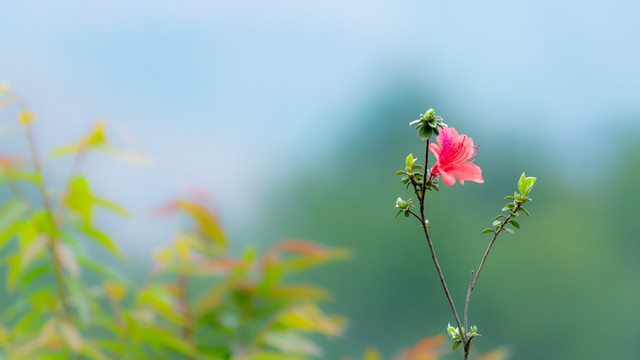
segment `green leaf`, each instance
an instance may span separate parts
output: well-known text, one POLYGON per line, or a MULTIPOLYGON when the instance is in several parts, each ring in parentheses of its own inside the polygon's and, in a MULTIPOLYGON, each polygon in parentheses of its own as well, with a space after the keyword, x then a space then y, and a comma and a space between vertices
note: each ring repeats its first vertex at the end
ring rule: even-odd
POLYGON ((41 234, 29 240, 20 250, 19 272, 27 268, 29 264, 43 254, 45 250, 48 243, 46 235, 41 234))
POLYGON ((414 159, 412 154, 409 154, 406 158, 406 166, 410 168, 413 164, 415 160, 414 159))
POLYGON ((34 281, 40 278, 42 275, 53 272, 53 266, 49 263, 42 263, 44 264, 35 265, 27 271, 22 273, 17 283, 20 288, 24 290, 34 281))
POLYGON ((525 181, 525 190, 523 193, 524 196, 526 196, 531 190, 535 182, 536 182, 537 178, 533 177, 527 177, 525 181))
POLYGON ((516 228, 516 229, 520 229, 520 227, 519 223, 514 220, 512 220, 508 222, 516 228))
POLYGON ((92 197, 94 204, 121 215, 125 217, 129 217, 130 216, 126 209, 114 203, 102 198, 96 197, 92 197))
POLYGON ((523 172, 520 177, 517 185, 519 190, 521 194, 525 195, 526 185, 526 180, 525 173, 523 172))
POLYGON ((82 177, 75 177, 71 182, 70 187, 70 191, 67 199, 67 203, 70 209, 71 209, 78 213, 85 222, 90 223, 91 221, 93 197, 92 197, 88 181, 82 177))
POLYGON ((79 145, 70 145, 68 146, 62 146, 55 149, 48 155, 49 158, 53 158, 61 156, 75 153, 79 151, 80 147, 79 145))
POLYGON ((502 221, 497 220, 493 222, 492 225, 492 226, 496 227, 494 226, 499 226, 502 222, 502 221))
POLYGON ((495 230, 491 228, 487 228, 485 229, 480 233, 483 234, 488 233, 492 232, 490 233, 495 233, 495 230))
POLYGON ((320 347, 298 332, 292 331, 272 331, 266 333, 263 337, 263 341, 268 345, 286 354, 296 354, 320 357, 322 355, 322 351, 320 347))
POLYGON ((6 170, 5 173, 8 178, 10 178, 23 181, 27 181, 32 182, 38 184, 40 181, 40 175, 37 173, 26 172, 15 170, 6 170))
POLYGON ((120 260, 124 263, 124 259, 115 243, 109 238, 109 236, 96 229, 85 223, 83 223, 78 225, 78 229, 86 235, 97 244, 113 254, 120 260))
POLYGON ((84 341, 81 351, 83 355, 94 360, 110 360, 110 357, 107 356, 100 351, 99 347, 97 347, 89 343, 85 342, 84 341))
POLYGON ((454 342, 454 343, 452 347, 452 350, 455 351, 459 346, 461 342, 462 341, 458 341, 454 342))
POLYGON ((51 237, 57 237, 58 233, 54 223, 53 224, 53 219, 51 215, 45 210, 41 210, 33 213, 31 217, 33 223, 36 227, 38 231, 46 234, 51 237))
POLYGON ((530 213, 524 208, 522 207, 518 210, 523 212, 528 216, 530 216, 530 213))
POLYGON ((513 196, 507 196, 505 197, 504 198, 504 199, 511 200, 515 200, 515 197, 513 196))
POLYGON ((506 204, 501 211, 504 211, 511 210, 516 206, 512 203, 508 203, 510 204, 506 204))
POLYGON ((505 227, 503 229, 511 234, 514 234, 514 231, 512 229, 505 227))
POLYGON ((494 220, 499 220, 497 219, 503 218, 506 216, 502 214, 499 215, 497 215, 494 220))
POLYGON ((7 291, 11 292, 15 287, 16 282, 20 274, 20 257, 18 253, 10 255, 6 259, 7 264, 6 281, 6 287, 7 291))
POLYGON ((80 321, 84 325, 88 324, 90 319, 91 313, 91 305, 89 301, 88 295, 88 291, 80 281, 79 279, 66 277, 65 282, 69 291, 69 295, 72 301, 72 303, 77 309, 80 321))
POLYGON ((125 284, 129 284, 128 278, 122 273, 118 270, 110 268, 99 262, 94 261, 85 256, 78 254, 78 260, 80 264, 84 267, 97 273, 109 279, 125 284))
POLYGON ((432 135, 433 131, 431 127, 426 125, 421 127, 418 130, 418 137, 422 140, 428 140, 432 135))
POLYGON ((18 221, 20 217, 24 214, 28 207, 26 203, 16 200, 10 200, 5 202, 0 210, 0 250, 4 247, 9 239, 19 230, 20 224, 18 221))

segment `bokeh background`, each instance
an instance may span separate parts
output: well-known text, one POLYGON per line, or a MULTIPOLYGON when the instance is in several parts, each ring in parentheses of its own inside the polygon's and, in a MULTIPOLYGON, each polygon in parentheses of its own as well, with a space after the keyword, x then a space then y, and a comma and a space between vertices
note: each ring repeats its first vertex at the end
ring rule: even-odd
MULTIPOLYGON (((428 209, 436 248, 455 298, 461 308, 470 269, 476 268, 489 237, 479 235, 499 211, 521 172, 538 177, 530 212, 515 237, 505 234, 494 249, 472 299, 471 320, 484 336, 476 345, 482 352, 506 344, 515 359, 633 359, 640 351, 636 333, 640 320, 640 240, 637 234, 640 168, 640 90, 639 2, 631 1, 502 1, 464 2, 430 1, 120 1, 7 1, 0 3, 0 78, 10 83, 38 116, 36 130, 42 153, 77 140, 98 119, 105 119, 116 140, 155 159, 150 166, 133 166, 95 155, 82 170, 91 177, 98 193, 121 203, 133 213, 132 220, 101 219, 127 253, 129 272, 142 279, 148 269, 153 249, 167 242, 178 223, 153 218, 152 210, 194 184, 211 190, 218 210, 237 250, 251 243, 261 247, 281 238, 301 238, 353 249, 353 259, 306 275, 332 289, 336 295, 327 308, 351 319, 344 338, 326 342, 326 359, 357 355, 373 344, 389 355, 425 336, 442 333, 452 318, 416 223, 393 218, 395 197, 408 195, 393 172, 401 168, 408 152, 422 158, 424 150, 408 123, 430 107, 481 146, 476 163, 482 167, 485 183, 446 187, 433 196, 428 209)), ((10 135, 15 116, 3 111, 0 115, 5 131, 0 146, 2 153, 19 153, 26 144, 10 135)), ((47 174, 52 182, 63 182, 70 165, 64 158, 47 162, 47 174)))

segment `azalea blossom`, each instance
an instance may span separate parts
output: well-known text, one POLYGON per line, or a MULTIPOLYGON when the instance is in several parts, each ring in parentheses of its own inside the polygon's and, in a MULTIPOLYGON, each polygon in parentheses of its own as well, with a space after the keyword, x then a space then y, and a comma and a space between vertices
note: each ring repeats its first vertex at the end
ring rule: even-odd
POLYGON ((436 138, 438 144, 430 144, 430 149, 435 156, 437 160, 430 171, 432 176, 437 176, 442 175, 442 181, 448 185, 454 185, 457 178, 463 186, 465 181, 473 181, 479 183, 483 183, 480 166, 473 164, 478 147, 474 147, 473 140, 465 135, 459 135, 455 129, 450 127, 446 127, 441 129, 439 134, 436 138))

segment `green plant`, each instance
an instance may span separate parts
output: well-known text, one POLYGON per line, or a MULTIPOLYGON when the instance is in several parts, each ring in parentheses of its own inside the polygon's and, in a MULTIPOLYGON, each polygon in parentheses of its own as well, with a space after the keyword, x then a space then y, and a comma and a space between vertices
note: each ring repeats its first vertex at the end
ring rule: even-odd
POLYGON ((228 242, 216 215, 198 200, 179 199, 160 209, 160 215, 185 214, 192 222, 172 236, 169 243, 155 254, 153 267, 144 285, 137 284, 117 269, 125 262, 125 256, 106 232, 95 225, 98 208, 128 217, 123 208, 94 193, 90 181, 81 174, 82 163, 90 153, 100 151, 135 160, 141 157, 114 147, 109 140, 105 123, 99 122, 87 135, 74 144, 56 149, 50 157, 69 155, 74 158, 71 172, 61 191, 55 191, 45 179, 42 159, 37 150, 33 126, 36 118, 7 87, 0 89, 0 107, 16 105, 19 124, 29 146, 30 163, 17 156, 0 156, 0 181, 11 189, 13 195, 0 206, 0 248, 6 279, 9 307, 2 310, 0 328, 0 359, 197 359, 278 360, 309 359, 323 354, 312 334, 334 337, 342 333, 345 321, 341 317, 324 314, 318 303, 331 297, 326 290, 313 285, 290 283, 289 276, 305 269, 348 257, 348 252, 298 240, 279 241, 262 254, 250 247, 237 257, 228 251, 228 242), (120 265, 108 266, 94 259, 109 253, 120 265))
POLYGON ((418 200, 418 210, 413 199, 403 200, 400 196, 396 201, 396 217, 402 213, 405 217, 413 216, 420 224, 428 244, 431 256, 450 307, 457 327, 448 326, 448 332, 455 351, 462 344, 464 358, 468 359, 473 339, 479 336, 476 326, 468 327, 468 311, 472 291, 475 287, 488 255, 500 233, 506 231, 513 234, 515 229, 519 229, 520 225, 515 219, 521 212, 529 216, 529 212, 522 205, 531 200, 528 196, 537 178, 527 177, 523 173, 518 182, 518 191, 504 199, 513 200, 501 210, 507 213, 496 216, 491 228, 485 229, 481 233, 492 233, 493 236, 482 258, 477 271, 472 270, 466 298, 464 316, 461 320, 439 264, 429 230, 431 226, 425 214, 425 210, 428 191, 439 191, 438 179, 442 176, 442 183, 453 186, 458 179, 463 186, 465 181, 484 182, 480 168, 474 162, 478 147, 474 147, 472 139, 465 135, 461 135, 454 129, 443 123, 441 117, 436 115, 434 109, 429 109, 425 114, 421 114, 419 118, 409 124, 415 125, 420 139, 426 142, 425 160, 424 165, 416 164, 417 160, 411 153, 406 157, 404 170, 398 171, 395 175, 402 175, 402 181, 407 188, 411 187, 418 200), (437 159, 429 170, 429 150, 437 159), (437 135, 437 143, 429 143, 433 134, 437 135))

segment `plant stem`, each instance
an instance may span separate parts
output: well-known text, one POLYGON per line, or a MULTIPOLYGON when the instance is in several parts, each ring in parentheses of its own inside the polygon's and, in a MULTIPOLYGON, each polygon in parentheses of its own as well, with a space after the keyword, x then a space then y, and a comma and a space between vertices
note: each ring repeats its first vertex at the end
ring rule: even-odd
MULTIPOLYGON (((58 227, 55 221, 49 199, 47 195, 44 180, 44 176, 41 164, 38 157, 34 139, 30 124, 26 124, 27 139, 29 144, 33 164, 36 172, 39 176, 38 187, 48 219, 56 234, 58 233, 58 227)), ((54 265, 54 272, 62 306, 63 317, 68 323, 72 323, 71 314, 65 289, 61 263, 57 251, 57 239, 53 236, 49 235, 48 237, 50 250, 54 265)), ((82 359, 81 355, 76 354, 77 359, 82 359)), ((65 359, 66 357, 66 350, 65 352, 65 359)))
MULTIPOLYGON (((178 275, 178 290, 179 302, 184 322, 182 330, 182 336, 185 341, 190 342, 191 334, 191 329, 192 325, 191 316, 189 311, 189 307, 187 294, 188 284, 188 278, 184 275, 178 275)), ((192 357, 187 356, 188 360, 192 357)))
MULTIPOLYGON (((521 205, 516 205, 514 208, 504 220, 494 234, 482 258, 482 259, 474 278, 472 270, 471 276, 472 280, 470 281, 467 293, 465 305, 464 319, 465 329, 467 325, 468 314, 468 310, 470 301, 471 293, 474 289, 489 253, 500 232, 502 232, 507 223, 509 222, 512 217, 512 214, 517 212, 520 206, 521 205)), ((467 359, 470 349, 470 343, 465 343, 464 352, 465 350, 465 359, 467 359)))
POLYGON ((427 179, 429 151, 429 139, 426 143, 425 162, 422 187, 419 194, 417 191, 416 194, 420 201, 420 216, 409 210, 410 213, 420 221, 427 241, 434 265, 435 265, 439 278, 450 306, 460 333, 460 338, 465 347, 467 343, 465 331, 462 325, 453 300, 445 280, 443 273, 436 256, 435 250, 428 231, 424 210, 426 194, 426 182, 432 180, 432 175, 427 179))

